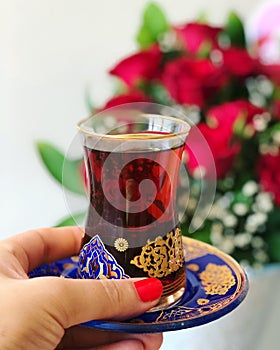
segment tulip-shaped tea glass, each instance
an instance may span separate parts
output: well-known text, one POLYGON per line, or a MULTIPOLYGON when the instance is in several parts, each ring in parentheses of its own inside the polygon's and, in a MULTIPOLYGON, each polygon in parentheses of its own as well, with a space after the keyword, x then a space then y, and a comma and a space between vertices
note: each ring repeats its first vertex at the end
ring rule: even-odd
POLYGON ((176 195, 179 169, 186 138, 190 128, 188 123, 177 118, 146 112, 128 105, 109 109, 79 123, 78 128, 83 140, 85 162, 88 186, 89 205, 85 228, 79 259, 79 278, 110 278, 155 277, 161 280, 164 289, 158 308, 167 307, 180 299, 185 290, 186 284, 182 238, 176 207, 176 195))

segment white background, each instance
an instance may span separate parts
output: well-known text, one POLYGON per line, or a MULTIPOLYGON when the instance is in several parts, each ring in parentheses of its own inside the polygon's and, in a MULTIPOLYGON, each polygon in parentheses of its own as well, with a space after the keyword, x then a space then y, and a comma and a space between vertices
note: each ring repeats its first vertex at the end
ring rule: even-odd
MULTIPOLYGON (((100 105, 112 94, 114 87, 114 79, 107 74, 108 69, 123 57, 131 53, 136 49, 135 38, 142 12, 148 0, 0 0, 0 182, 0 239, 31 228, 54 225, 62 217, 68 214, 63 193, 59 185, 50 177, 40 161, 34 146, 35 140, 48 140, 65 152, 76 133, 75 126, 78 121, 89 114, 85 101, 85 92, 88 87, 93 101, 96 105, 100 105)), ((210 22, 217 24, 223 23, 229 11, 233 9, 247 22, 264 0, 158 0, 172 22, 181 23, 195 19, 200 12, 207 12, 210 22)), ((274 349, 266 342, 273 337, 268 331, 274 332, 275 328, 267 327, 267 337, 262 337, 261 348, 274 349)), ((198 338, 203 339, 204 335, 198 333, 198 338)), ((206 349, 202 346, 195 349, 206 349)), ((242 348, 233 350, 248 350, 242 348)))

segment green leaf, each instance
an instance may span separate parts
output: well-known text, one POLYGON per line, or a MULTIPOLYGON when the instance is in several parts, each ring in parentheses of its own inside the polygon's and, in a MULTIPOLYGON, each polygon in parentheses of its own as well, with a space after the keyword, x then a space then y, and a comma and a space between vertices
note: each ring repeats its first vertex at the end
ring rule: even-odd
POLYGON ((276 100, 279 99, 280 99, 280 87, 276 86, 274 86, 274 90, 272 96, 272 98, 276 100))
POLYGON ((276 233, 270 236, 267 241, 268 245, 268 252, 270 257, 273 261, 280 262, 280 231, 277 232, 279 233, 276 233))
POLYGON ((85 212, 81 212, 65 218, 60 221, 55 227, 72 226, 80 225, 83 224, 86 216, 86 214, 85 212))
POLYGON ((230 12, 227 23, 225 27, 225 33, 229 36, 231 43, 231 45, 236 46, 238 46, 244 48, 246 47, 246 41, 244 27, 242 22, 238 15, 234 12, 230 12))
POLYGON ((200 46, 197 55, 197 57, 201 59, 208 58, 210 54, 212 49, 212 45, 211 41, 205 40, 200 46))
POLYGON ((136 38, 137 41, 140 46, 141 49, 145 49, 149 47, 152 43, 156 42, 156 40, 152 37, 151 36, 149 31, 146 27, 142 26, 139 31, 136 38))
POLYGON ((199 229, 193 233, 191 235, 189 232, 189 222, 184 222, 186 223, 181 223, 181 225, 182 235, 185 236, 196 239, 200 241, 202 241, 206 243, 211 244, 210 235, 210 228, 209 224, 206 223, 206 227, 205 225, 204 227, 199 229))
POLYGON ((81 168, 82 166, 83 160, 80 159, 76 160, 72 160, 65 157, 64 159, 63 176, 63 183, 62 183, 64 187, 72 192, 83 195, 85 195, 85 189, 83 183, 81 168))
POLYGON ((91 114, 93 114, 95 111, 94 105, 92 99, 90 95, 90 91, 89 87, 86 87, 85 96, 85 102, 88 109, 91 114))
POLYGON ((242 137, 244 132, 244 128, 246 124, 246 115, 245 117, 244 113, 241 113, 236 119, 233 125, 233 128, 234 134, 240 137, 242 137))
POLYGON ((143 91, 145 95, 149 96, 151 100, 155 103, 157 103, 165 105, 172 105, 170 96, 168 92, 164 86, 158 83, 153 83, 153 84, 142 82, 140 82, 138 86, 139 89, 143 91))
POLYGON ((53 177, 55 179, 67 189, 72 192, 84 195, 85 191, 83 184, 82 175, 80 170, 81 166, 82 160, 72 160, 67 158, 54 146, 46 142, 40 141, 36 143, 37 149, 42 160, 47 169, 53 177))
POLYGON ((269 213, 267 225, 266 230, 267 230, 266 235, 266 241, 268 245, 268 253, 272 261, 275 261, 280 262, 280 228, 279 230, 280 224, 280 209, 279 207, 275 207, 273 211, 269 213))
POLYGON ((46 142, 42 142, 40 141, 36 143, 37 149, 42 160, 44 164, 50 173, 58 182, 62 184, 62 171, 64 159, 64 155, 53 146, 46 142))
POLYGON ((139 30, 136 38, 139 45, 141 49, 145 49, 149 47, 152 43, 158 42, 160 35, 164 34, 169 28, 169 24, 165 15, 161 8, 157 4, 152 2, 148 5, 144 11, 142 25, 139 30))
POLYGON ((259 135, 259 139, 260 143, 264 143, 269 144, 273 142, 273 139, 274 135, 280 131, 280 124, 279 122, 274 125, 268 128, 263 132, 259 135))
POLYGON ((180 57, 185 55, 184 51, 178 50, 170 50, 166 52, 163 52, 162 63, 161 62, 162 66, 163 66, 170 61, 174 60, 180 57))

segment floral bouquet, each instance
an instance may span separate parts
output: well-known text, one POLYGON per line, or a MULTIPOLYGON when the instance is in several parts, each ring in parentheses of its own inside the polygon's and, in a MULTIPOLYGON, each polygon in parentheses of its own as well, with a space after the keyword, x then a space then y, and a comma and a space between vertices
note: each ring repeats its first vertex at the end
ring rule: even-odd
MULTIPOLYGON (((99 109, 104 109, 129 102, 152 102, 170 106, 186 111, 207 142, 212 153, 216 169, 217 183, 214 202, 207 218, 191 236, 212 244, 235 257, 240 262, 255 265, 280 261, 280 85, 280 65, 268 65, 263 63, 257 52, 246 43, 243 24, 239 17, 234 13, 229 14, 226 24, 222 27, 210 26, 203 18, 198 21, 179 25, 171 24, 159 6, 151 2, 145 9, 141 27, 137 35, 138 51, 120 61, 110 70, 110 74, 118 78, 119 84, 118 92, 99 109)), ((83 182, 84 175, 82 159, 70 160, 48 143, 39 142, 37 146, 43 161, 51 173, 58 181, 62 182, 62 166, 71 175, 62 185, 69 190, 79 194, 85 194, 83 182)), ((180 190, 179 205, 185 208, 181 221, 183 234, 189 235, 188 228, 196 207, 203 182, 207 180, 211 173, 208 159, 203 159, 198 163, 190 150, 186 147, 186 164, 189 174, 189 197, 187 206, 185 192, 180 190), (197 173, 203 174, 203 181, 198 181, 197 173)), ((64 220, 61 225, 71 224, 83 217, 83 213, 78 213, 75 217, 64 220)))

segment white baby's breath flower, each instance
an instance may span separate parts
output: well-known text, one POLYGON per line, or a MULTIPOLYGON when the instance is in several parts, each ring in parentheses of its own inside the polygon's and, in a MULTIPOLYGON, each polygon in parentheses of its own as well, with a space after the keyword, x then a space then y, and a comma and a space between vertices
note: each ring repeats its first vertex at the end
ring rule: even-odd
POLYGON ((178 206, 181 208, 186 209, 187 207, 191 210, 195 208, 197 203, 197 201, 193 198, 189 198, 189 193, 184 191, 183 193, 178 196, 178 206))
POLYGON ((209 219, 223 219, 228 213, 224 208, 219 206, 220 205, 214 204, 213 204, 210 210, 209 215, 208 214, 209 219))
POLYGON ((159 39, 160 46, 162 50, 163 51, 167 51, 175 47, 176 47, 177 42, 176 35, 171 31, 167 31, 169 32, 162 34, 164 35, 160 35, 158 39, 159 39))
POLYGON ((218 233, 221 237, 224 229, 224 225, 223 227, 222 223, 218 222, 217 223, 213 223, 211 229, 211 233, 218 233))
POLYGON ((271 194, 267 192, 260 192, 256 197, 256 204, 255 208, 257 212, 258 211, 266 213, 270 212, 273 208, 273 202, 271 194))
POLYGON ((221 243, 223 239, 223 236, 221 232, 213 230, 211 230, 210 235, 210 239, 212 243, 213 244, 217 246, 219 246, 221 243))
POLYGON ((228 208, 230 206, 232 199, 232 197, 228 195, 225 195, 223 196, 216 201, 217 205, 218 205, 223 208, 228 208))
POLYGON ((246 246, 251 242, 252 236, 250 233, 246 232, 244 233, 239 233, 235 235, 234 239, 234 243, 236 247, 242 248, 246 246))
POLYGON ((193 173, 193 177, 196 179, 200 179, 205 177, 206 173, 206 169, 205 167, 200 165, 201 166, 196 167, 193 173))
POLYGON ((267 120, 260 114, 258 114, 253 117, 253 124, 254 126, 257 131, 264 131, 267 127, 267 120))
POLYGON ((258 228, 260 226, 264 224, 267 220, 267 214, 259 212, 258 212, 251 215, 249 215, 246 221, 245 226, 245 230, 249 232, 255 232, 258 228))
POLYGON ((262 264, 267 262, 269 259, 267 253, 263 250, 259 249, 253 252, 254 259, 255 258, 257 261, 258 262, 262 264))
POLYGON ((243 216, 247 214, 249 209, 248 205, 247 205, 244 203, 236 203, 235 205, 234 203, 233 209, 234 213, 238 215, 239 216, 243 216))
POLYGON ((251 180, 247 182, 243 185, 242 191, 244 195, 249 197, 255 194, 258 190, 258 186, 256 182, 252 180, 251 180))
POLYGON ((253 104, 260 107, 261 105, 262 107, 265 103, 265 97, 260 94, 260 93, 256 91, 252 91, 254 92, 251 92, 250 96, 249 101, 253 104))
POLYGON ((225 252, 225 253, 230 254, 234 251, 235 247, 234 242, 234 238, 232 237, 227 237, 223 239, 219 245, 219 249, 220 249, 225 252))
POLYGON ((106 116, 108 117, 104 118, 104 123, 106 126, 107 127, 111 129, 117 126, 116 123, 116 119, 112 116, 106 116))
POLYGON ((233 214, 229 214, 227 215, 223 218, 223 222, 226 227, 235 227, 237 223, 238 220, 237 220, 236 216, 232 215, 233 214))
MULTIPOLYGON (((184 173, 180 173, 180 188, 188 189, 190 186, 190 184, 188 176, 184 173)), ((183 156, 186 155, 186 151, 185 153, 184 151, 183 156)), ((187 160, 183 161, 186 162, 186 161, 187 160)))
POLYGON ((274 86, 272 82, 270 80, 263 76, 259 77, 258 76, 257 83, 258 81, 257 87, 259 92, 260 91, 263 95, 267 96, 270 96, 273 92, 274 86))
POLYGON ((210 57, 212 61, 215 65, 219 65, 221 64, 223 60, 223 56, 220 50, 212 50, 211 54, 210 52, 210 57))

